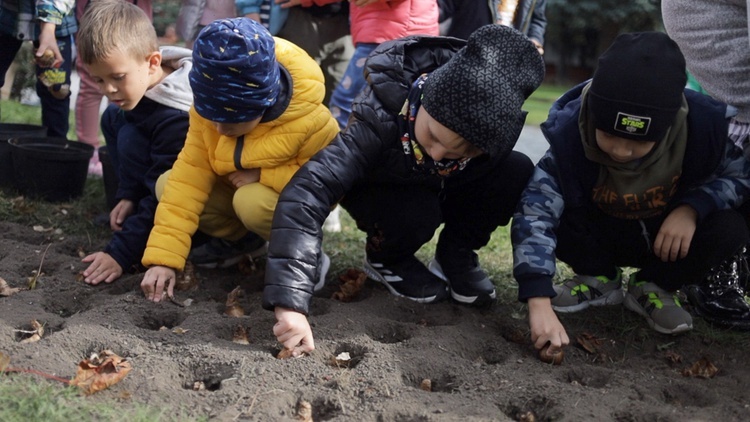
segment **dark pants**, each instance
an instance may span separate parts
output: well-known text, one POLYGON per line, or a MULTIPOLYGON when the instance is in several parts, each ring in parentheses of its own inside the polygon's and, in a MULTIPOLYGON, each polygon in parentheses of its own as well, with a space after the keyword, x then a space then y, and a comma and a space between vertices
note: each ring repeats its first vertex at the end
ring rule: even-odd
POLYGON ((533 164, 523 153, 513 152, 507 159, 484 175, 468 183, 452 185, 449 181, 441 192, 423 186, 407 185, 369 185, 356 187, 344 197, 341 204, 355 220, 359 229, 367 234, 367 256, 373 261, 389 264, 397 262, 413 255, 422 245, 431 240, 440 223, 445 223, 438 242, 438 248, 477 250, 487 244, 493 231, 500 226, 508 224, 522 192, 533 170, 533 164))
POLYGON ((604 275, 612 279, 616 274, 616 268, 624 266, 640 268, 638 280, 653 282, 667 291, 674 291, 687 284, 699 283, 708 271, 734 254, 750 239, 743 217, 735 210, 714 212, 697 225, 687 256, 672 262, 663 262, 653 253, 653 244, 659 229, 666 215, 643 220, 644 227, 636 220, 625 220, 611 217, 597 211, 584 216, 567 212, 563 214, 557 233, 558 242, 556 252, 559 259, 572 267, 574 273, 595 276, 604 275))
MULTIPOLYGON (((56 98, 44 84, 37 77, 36 91, 41 100, 42 118, 42 125, 48 128, 48 136, 66 138, 69 129, 70 93, 61 99, 56 98)), ((59 85, 66 84, 70 87, 70 75, 72 64, 72 51, 73 47, 72 36, 58 38, 58 46, 63 57, 64 61, 60 68, 54 69, 43 69, 36 66, 36 75, 40 75, 47 72, 49 80, 57 82, 53 88, 59 89, 59 85)), ((0 83, 0 88, 4 83, 4 76, 22 45, 22 41, 8 35, 0 35, 0 83)))

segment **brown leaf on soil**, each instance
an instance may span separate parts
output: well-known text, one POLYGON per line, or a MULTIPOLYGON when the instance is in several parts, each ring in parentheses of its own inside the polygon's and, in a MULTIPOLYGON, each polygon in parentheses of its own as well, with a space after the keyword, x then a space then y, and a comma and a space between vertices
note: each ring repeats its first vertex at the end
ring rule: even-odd
POLYGON ((249 340, 246 328, 242 325, 238 325, 233 332, 232 341, 239 344, 250 345, 249 340))
POLYGON ((237 264, 240 274, 245 275, 251 275, 255 274, 258 268, 253 258, 247 255, 246 255, 237 264))
POLYGON ((589 353, 596 354, 598 351, 599 346, 603 343, 603 339, 600 339, 591 334, 587 332, 583 332, 583 333, 575 338, 579 346, 589 353))
POLYGON ((673 351, 666 351, 665 356, 666 360, 671 364, 682 363, 682 356, 673 351))
POLYGON ((298 404, 297 413, 297 418, 303 422, 313 422, 312 413, 312 407, 310 403, 304 400, 300 400, 298 404))
POLYGON ((432 391, 432 384, 430 379, 423 379, 420 384, 420 389, 425 391, 430 392, 432 391))
POLYGON ((194 266, 191 262, 187 261, 183 270, 184 271, 177 272, 176 276, 174 289, 177 291, 185 291, 193 289, 197 287, 198 283, 198 279, 195 274, 194 266))
POLYGON ((20 288, 11 288, 4 279, 0 277, 0 296, 8 297, 20 291, 22 289, 20 288))
POLYGON ((341 282, 340 291, 334 292, 331 298, 343 302, 350 302, 356 299, 359 295, 363 287, 367 277, 361 270, 350 268, 338 278, 341 282))
POLYGON ((704 378, 713 378, 719 369, 709 361, 707 357, 703 357, 691 365, 689 368, 684 368, 681 375, 686 376, 704 378))
POLYGON ((35 207, 33 203, 26 201, 24 196, 19 196, 10 200, 11 205, 13 209, 17 212, 21 214, 27 214, 27 215, 35 213, 35 207))
POLYGON ((232 317, 239 317, 245 314, 244 310, 239 302, 241 296, 243 296, 244 292, 240 286, 238 286, 230 292, 227 297, 226 305, 225 314, 232 317))
POLYGON ((132 369, 130 362, 119 356, 110 350, 103 350, 98 354, 94 354, 88 359, 83 360, 79 364, 76 375, 69 384, 78 386, 85 394, 89 395, 107 388, 121 381, 132 369))
POLYGON ((16 330, 16 331, 29 336, 19 342, 23 344, 36 342, 40 340, 44 334, 44 325, 40 323, 36 320, 32 320, 31 323, 32 330, 16 330))
POLYGON ((2 374, 6 369, 9 365, 10 361, 10 356, 7 355, 1 352, 0 353, 0 374, 2 374))

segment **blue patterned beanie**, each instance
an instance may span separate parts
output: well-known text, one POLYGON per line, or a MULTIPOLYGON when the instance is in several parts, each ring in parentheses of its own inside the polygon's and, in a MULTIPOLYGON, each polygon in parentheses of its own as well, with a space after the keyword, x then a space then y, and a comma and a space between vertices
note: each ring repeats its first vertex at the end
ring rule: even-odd
POLYGON ((194 98, 194 106, 199 115, 211 121, 225 123, 238 123, 251 121, 259 117, 275 103, 280 89, 280 71, 275 56, 275 40, 262 24, 248 18, 218 19, 209 24, 199 34, 193 46, 193 67, 189 74, 189 78, 194 98))

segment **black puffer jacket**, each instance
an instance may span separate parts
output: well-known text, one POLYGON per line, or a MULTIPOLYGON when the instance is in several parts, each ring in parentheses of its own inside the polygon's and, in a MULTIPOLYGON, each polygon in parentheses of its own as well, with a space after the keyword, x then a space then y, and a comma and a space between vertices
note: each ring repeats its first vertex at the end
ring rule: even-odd
POLYGON ((501 154, 491 160, 485 155, 472 159, 464 170, 447 179, 416 172, 412 169, 413 160, 408 161, 403 153, 396 119, 403 106, 412 83, 423 73, 428 73, 446 63, 466 42, 455 38, 413 36, 381 44, 368 59, 365 68, 368 85, 354 102, 348 126, 331 144, 319 152, 297 172, 281 194, 275 211, 268 254, 263 302, 263 308, 285 307, 307 314, 314 285, 318 278, 317 265, 321 253, 322 225, 332 206, 357 184, 406 185, 422 185, 440 191, 443 181, 450 185, 465 183, 484 173, 508 155, 501 154))

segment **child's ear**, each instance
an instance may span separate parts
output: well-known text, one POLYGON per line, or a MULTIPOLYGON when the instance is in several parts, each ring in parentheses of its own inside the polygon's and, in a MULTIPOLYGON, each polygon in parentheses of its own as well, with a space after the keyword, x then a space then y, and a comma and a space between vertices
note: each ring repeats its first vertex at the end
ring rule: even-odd
POLYGON ((154 72, 161 66, 162 56, 160 51, 155 51, 150 54, 147 58, 149 65, 149 69, 152 73, 154 72))

